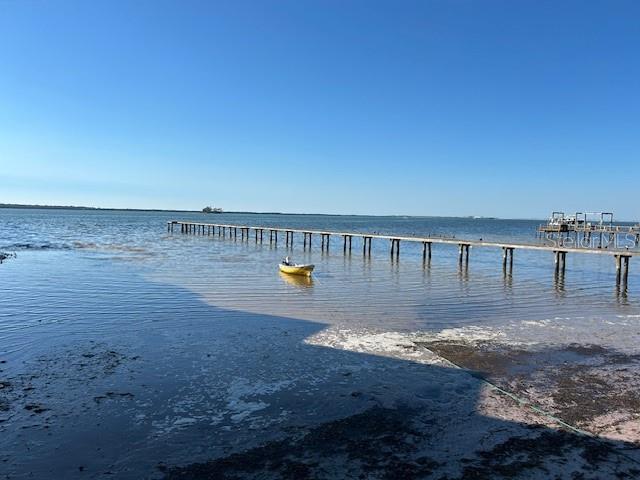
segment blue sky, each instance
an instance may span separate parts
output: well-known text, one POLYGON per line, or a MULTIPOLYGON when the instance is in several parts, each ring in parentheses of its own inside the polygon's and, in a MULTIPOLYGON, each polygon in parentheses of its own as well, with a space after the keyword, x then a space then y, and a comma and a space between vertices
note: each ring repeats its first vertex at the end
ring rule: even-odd
POLYGON ((86 205, 120 207, 199 209, 210 203, 231 210, 331 213, 546 217, 551 210, 609 210, 626 219, 640 220, 638 180, 640 176, 640 1, 348 1, 81 1, 0 0, 0 202, 86 205))

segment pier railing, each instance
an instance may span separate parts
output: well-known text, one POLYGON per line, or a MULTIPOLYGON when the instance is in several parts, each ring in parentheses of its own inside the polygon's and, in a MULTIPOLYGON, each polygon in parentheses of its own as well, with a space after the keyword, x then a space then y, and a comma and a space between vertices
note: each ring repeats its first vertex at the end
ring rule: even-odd
POLYGON ((256 226, 177 221, 169 221, 166 230, 172 234, 177 227, 184 234, 215 235, 224 238, 228 237, 237 238, 239 232, 241 240, 249 240, 251 231, 253 231, 256 243, 264 241, 265 231, 269 236, 269 244, 278 244, 278 234, 284 234, 285 245, 292 246, 294 241, 294 234, 303 235, 303 246, 311 248, 313 235, 319 236, 322 251, 329 250, 331 237, 342 237, 343 253, 351 253, 353 236, 362 239, 363 255, 371 256, 371 244, 373 239, 389 241, 391 258, 399 259, 401 242, 421 243, 423 261, 431 261, 433 244, 452 245, 457 247, 459 264, 468 264, 470 247, 503 249, 502 262, 505 272, 512 273, 514 250, 548 251, 554 253, 555 274, 564 276, 567 253, 605 255, 614 257, 616 266, 616 286, 627 289, 630 257, 640 256, 640 251, 625 249, 611 249, 565 246, 561 241, 556 245, 545 245, 521 243, 510 243, 435 237, 404 236, 353 232, 329 231, 267 226, 256 226))

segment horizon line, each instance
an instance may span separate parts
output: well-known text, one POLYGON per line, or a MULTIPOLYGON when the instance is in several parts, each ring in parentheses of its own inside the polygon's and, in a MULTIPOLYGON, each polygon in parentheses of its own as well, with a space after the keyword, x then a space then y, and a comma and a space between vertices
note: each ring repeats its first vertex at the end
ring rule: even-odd
MULTIPOLYGON (((207 215, 234 214, 275 215, 303 215, 326 216, 378 217, 382 218, 387 217, 433 218, 462 218, 483 220, 521 220, 542 221, 545 219, 539 218, 505 218, 493 216, 461 215, 426 215, 392 214, 381 215, 371 214, 355 214, 321 213, 283 212, 271 211, 225 211, 218 213, 207 213, 207 215)), ((67 210, 121 211, 157 212, 194 213, 206 214, 200 210, 155 208, 129 208, 65 205, 29 204, 0 203, 0 208, 8 209, 12 208, 19 209, 44 209, 67 210)))

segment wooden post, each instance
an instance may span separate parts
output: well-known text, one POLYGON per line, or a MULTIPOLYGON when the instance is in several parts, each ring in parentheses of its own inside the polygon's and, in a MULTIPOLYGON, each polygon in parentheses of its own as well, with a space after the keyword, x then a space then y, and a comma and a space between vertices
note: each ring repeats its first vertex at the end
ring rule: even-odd
POLYGON ((624 256, 623 259, 624 262, 623 267, 623 273, 622 280, 623 288, 626 289, 628 284, 629 263, 629 256, 624 256))
POLYGON ((513 252, 514 248, 510 247, 503 247, 503 270, 506 275, 507 269, 507 261, 509 262, 508 267, 509 265, 509 273, 512 273, 513 267, 513 252))
POLYGON ((347 236, 345 235, 343 235, 343 253, 346 254, 347 242, 347 236))
POLYGON ((353 236, 349 235, 349 252, 351 255, 352 247, 352 237, 353 236))
POLYGON ((616 286, 620 287, 621 279, 621 256, 619 255, 615 255, 616 269, 616 286))
POLYGON ((391 249, 390 254, 392 258, 394 257, 395 249, 395 240, 393 239, 391 239, 391 249))
POLYGON ((372 237, 369 237, 368 246, 368 250, 367 250, 369 258, 371 255, 371 249, 372 241, 372 237))

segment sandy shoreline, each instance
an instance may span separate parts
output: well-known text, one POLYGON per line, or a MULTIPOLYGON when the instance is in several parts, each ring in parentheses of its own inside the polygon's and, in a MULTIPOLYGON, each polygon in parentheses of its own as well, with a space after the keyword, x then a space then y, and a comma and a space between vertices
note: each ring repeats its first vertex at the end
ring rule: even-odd
MULTIPOLYGON (((637 430, 631 428, 634 403, 625 411, 615 410, 623 421, 608 425, 602 432, 612 440, 577 435, 491 387, 483 378, 510 387, 527 378, 512 375, 517 362, 541 367, 524 372, 532 377, 543 368, 538 355, 487 344, 472 346, 440 341, 430 342, 401 333, 363 333, 273 317, 233 312, 216 326, 215 335, 195 335, 199 328, 155 332, 154 338, 85 340, 18 365, 0 364, 0 430, 3 439, 0 460, 6 478, 146 478, 429 478, 448 479, 481 478, 635 478, 640 472, 637 430), (453 368, 436 351, 466 366, 470 371, 453 368), (186 340, 190 352, 181 351, 186 340)), ((593 367, 634 364, 636 357, 612 358, 610 352, 576 347, 569 354, 582 356, 593 367)), ((514 392, 548 408, 556 405, 558 418, 580 408, 568 404, 544 404, 544 400, 577 398, 542 390, 514 392)), ((602 413, 589 410, 579 427, 596 430, 602 413)), ((616 392, 608 406, 617 408, 616 392)), ((582 395, 591 388, 586 383, 578 393, 582 395)))

